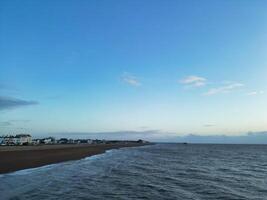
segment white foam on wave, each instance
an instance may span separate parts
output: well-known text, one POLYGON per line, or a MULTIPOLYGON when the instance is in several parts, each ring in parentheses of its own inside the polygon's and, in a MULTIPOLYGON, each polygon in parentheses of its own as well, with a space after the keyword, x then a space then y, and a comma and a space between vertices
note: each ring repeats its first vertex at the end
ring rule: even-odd
POLYGON ((38 167, 31 168, 25 169, 20 170, 16 171, 3 174, 0 175, 0 179, 1 178, 5 176, 16 175, 25 175, 29 174, 40 171, 39 172, 51 169, 61 165, 65 165, 70 163, 73 162, 78 161, 76 160, 72 160, 68 161, 62 162, 50 164, 38 167))
POLYGON ((38 171, 47 170, 52 168, 56 166, 62 164, 60 163, 54 163, 56 164, 51 164, 43 166, 32 168, 19 170, 14 172, 9 173, 1 175, 0 177, 2 177, 6 175, 25 175, 38 171))
MULTIPOLYGON (((71 162, 74 162, 72 161, 65 161, 67 162, 63 162, 51 164, 43 166, 32 168, 19 170, 17 171, 4 174, 1 174, 0 177, 1 178, 8 175, 25 175, 30 174, 34 172, 45 170, 47 170, 53 168, 57 166, 71 162)), ((104 153, 91 156, 89 156, 79 160, 74 160, 74 161, 89 160, 95 160, 103 157, 107 155, 105 154, 110 154, 114 152, 114 151, 118 151, 118 149, 111 149, 104 152, 104 153)))
POLYGON ((95 160, 103 157, 107 155, 105 154, 109 154, 113 152, 115 152, 113 151, 117 149, 110 149, 112 150, 108 150, 101 154, 99 154, 91 156, 86 157, 83 159, 81 160, 95 160))

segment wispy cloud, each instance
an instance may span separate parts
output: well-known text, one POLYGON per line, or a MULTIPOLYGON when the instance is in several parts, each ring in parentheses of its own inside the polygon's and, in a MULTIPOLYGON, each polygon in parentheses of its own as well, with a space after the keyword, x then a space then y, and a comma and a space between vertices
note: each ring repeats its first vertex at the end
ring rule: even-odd
POLYGON ((214 127, 216 125, 214 124, 205 124, 204 127, 214 127))
POLYGON ((198 87, 205 86, 207 82, 207 79, 203 77, 192 75, 190 76, 183 78, 185 79, 180 80, 180 83, 185 84, 183 85, 194 87, 198 87))
POLYGON ((204 93, 204 95, 210 96, 211 95, 226 93, 228 93, 240 88, 244 86, 244 84, 240 83, 228 83, 223 86, 215 88, 211 88, 211 89, 204 93))
POLYGON ((15 86, 3 84, 4 83, 0 83, 0 91, 3 91, 14 92, 18 91, 18 87, 17 89, 15 86))
POLYGON ((31 101, 23 100, 15 98, 3 96, 0 96, 0 110, 3 110, 15 108, 24 106, 35 105, 39 103, 35 101, 31 101))
POLYGON ((192 134, 181 137, 176 137, 168 138, 169 141, 178 142, 200 143, 227 144, 267 144, 267 131, 262 131, 264 132, 252 132, 242 135, 237 136, 217 135, 207 135, 209 136, 201 135, 196 135, 192 134))
POLYGON ((4 127, 11 126, 15 124, 22 124, 30 122, 30 120, 27 120, 20 119, 16 120, 12 120, 4 121, 0 121, 0 127, 4 127))
POLYGON ((7 121, 2 121, 4 122, 0 122, 0 127, 12 126, 11 125, 13 124, 11 122, 7 121))
POLYGON ((248 96, 252 96, 264 94, 264 91, 254 91, 247 93, 248 96))
POLYGON ((122 80, 126 83, 132 86, 139 87, 137 86, 141 86, 141 84, 140 80, 136 77, 128 73, 124 73, 122 76, 122 80))
POLYGON ((151 138, 154 138, 163 137, 161 136, 165 134, 159 130, 145 130, 143 131, 125 131, 105 132, 70 132, 54 133, 54 136, 59 137, 66 137, 66 136, 74 138, 96 138, 100 139, 119 140, 139 140, 137 139, 151 140, 151 138))
MULTIPOLYGON (((170 133, 164 132, 157 130, 149 130, 145 131, 128 131, 108 132, 88 133, 84 132, 84 133, 75 132, 61 133, 54 133, 53 135, 56 137, 61 137, 84 138, 92 138, 116 140, 133 140, 142 139, 150 141, 161 142, 177 142, 182 143, 180 142, 199 143, 213 143, 220 144, 218 143, 237 144, 267 144, 267 131, 243 134, 238 136, 220 135, 199 135, 191 134, 183 136, 180 136, 176 133, 170 133)), ((43 136, 48 136, 47 134, 43 136)))

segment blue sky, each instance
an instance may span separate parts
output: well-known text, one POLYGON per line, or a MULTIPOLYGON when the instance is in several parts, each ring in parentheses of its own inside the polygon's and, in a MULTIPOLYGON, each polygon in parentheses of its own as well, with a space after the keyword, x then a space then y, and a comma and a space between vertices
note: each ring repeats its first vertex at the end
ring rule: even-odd
POLYGON ((267 130, 267 22, 266 1, 235 0, 207 1, 130 1, 126 0, 104 1, 8 1, 2 0, 0 4, 0 130, 2 134, 16 132, 29 132, 37 135, 70 132, 69 133, 135 131, 144 133, 154 131, 162 137, 169 135, 176 136, 189 134, 204 135, 215 135, 219 134, 238 135, 251 131, 255 132, 267 130))

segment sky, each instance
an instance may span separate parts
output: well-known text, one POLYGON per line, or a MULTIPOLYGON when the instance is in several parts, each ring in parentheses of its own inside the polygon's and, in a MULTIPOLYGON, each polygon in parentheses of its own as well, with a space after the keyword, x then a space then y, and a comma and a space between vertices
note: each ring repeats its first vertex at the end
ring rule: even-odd
POLYGON ((162 139, 185 136, 189 134, 211 136, 223 135, 235 137, 250 132, 263 132, 267 130, 267 4, 266 0, 204 0, 200 1, 194 0, 181 1, 177 0, 162 1, 156 0, 116 0, 112 1, 104 0, 71 0, 63 1, 57 0, 37 1, 1 0, 0 5, 0 134, 5 134, 26 132, 37 136, 46 134, 50 135, 65 134, 75 137, 75 133, 105 133, 103 137, 124 137, 126 131, 133 133, 138 137, 162 139))

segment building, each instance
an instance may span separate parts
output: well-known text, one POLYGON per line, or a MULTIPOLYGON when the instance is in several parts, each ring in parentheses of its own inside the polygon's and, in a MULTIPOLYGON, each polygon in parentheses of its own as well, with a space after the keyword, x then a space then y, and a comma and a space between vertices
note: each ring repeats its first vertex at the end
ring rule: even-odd
POLYGON ((16 140, 14 136, 12 135, 5 135, 7 136, 3 136, 2 139, 2 144, 7 145, 15 145, 16 140))
POLYGON ((32 142, 33 145, 37 145, 41 144, 41 139, 33 139, 32 142))
POLYGON ((57 143, 62 144, 68 144, 68 139, 66 138, 62 138, 58 140, 57 143))
POLYGON ((93 144, 93 140, 92 139, 88 139, 87 142, 89 144, 93 144))
POLYGON ((32 139, 31 135, 27 134, 20 134, 15 136, 11 135, 8 135, 0 137, 0 144, 3 145, 27 145, 32 143, 32 139))
POLYGON ((19 145, 27 145, 32 143, 32 139, 31 135, 27 134, 21 134, 17 135, 13 138, 15 138, 14 140, 14 144, 19 145))
POLYGON ((47 137, 49 138, 44 138, 43 141, 44 144, 55 144, 56 142, 55 138, 51 137, 47 137))

